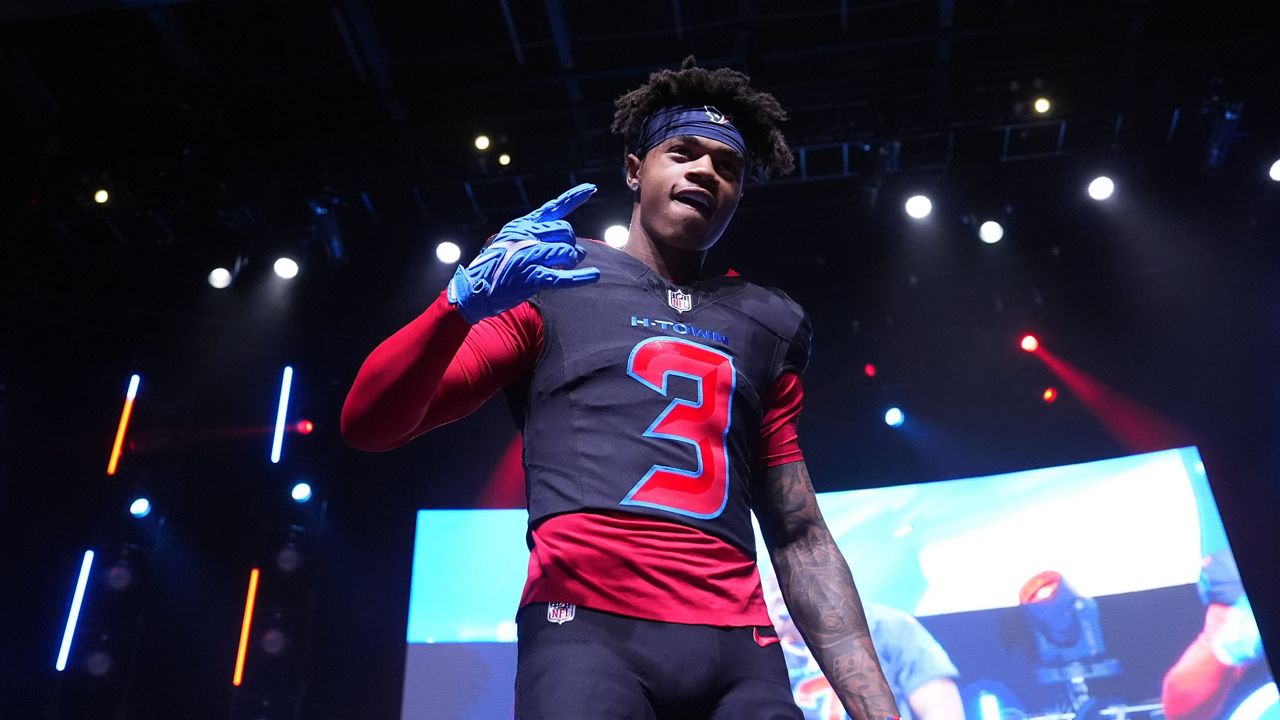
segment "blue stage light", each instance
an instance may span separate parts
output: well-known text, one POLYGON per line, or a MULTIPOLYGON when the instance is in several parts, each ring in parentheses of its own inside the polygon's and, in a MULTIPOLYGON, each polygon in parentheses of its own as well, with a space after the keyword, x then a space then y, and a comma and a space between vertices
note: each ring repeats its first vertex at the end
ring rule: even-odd
POLYGON ((291 491, 291 496, 293 500, 299 503, 306 503, 312 496, 312 488, 307 482, 298 482, 293 487, 291 491))
POLYGON ((144 497, 139 497, 131 502, 129 509, 130 514, 136 518, 144 518, 151 512, 152 508, 150 501, 144 497))
POLYGON ((905 414, 900 408, 892 407, 885 412, 884 419, 885 423, 891 427, 900 427, 905 421, 905 414))
POLYGON ((281 459, 285 420, 287 413, 293 375, 293 370, 292 366, 285 366, 283 374, 281 388, 270 459, 272 463, 279 463, 281 459))
POLYGON ((65 670, 71 646, 82 605, 95 553, 91 550, 87 550, 84 555, 69 614, 58 656, 55 665, 55 669, 60 672, 65 670))

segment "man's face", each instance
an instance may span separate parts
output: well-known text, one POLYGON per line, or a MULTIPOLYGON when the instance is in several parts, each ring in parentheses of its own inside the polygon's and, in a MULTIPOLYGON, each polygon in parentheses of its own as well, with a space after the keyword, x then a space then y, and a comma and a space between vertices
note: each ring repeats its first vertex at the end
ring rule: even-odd
POLYGON ((633 154, 627 157, 628 181, 638 184, 640 210, 639 221, 650 239, 682 250, 705 251, 720 238, 736 210, 741 194, 746 161, 734 149, 722 142, 695 136, 681 136, 667 139, 653 148, 641 159, 633 154))

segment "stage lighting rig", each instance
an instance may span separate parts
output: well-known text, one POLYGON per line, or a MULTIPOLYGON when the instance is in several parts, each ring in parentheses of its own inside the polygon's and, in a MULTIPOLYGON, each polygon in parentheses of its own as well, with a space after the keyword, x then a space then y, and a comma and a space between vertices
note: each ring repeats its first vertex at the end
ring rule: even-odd
POLYGON ((1000 241, 1004 236, 1004 227, 998 222, 993 220, 989 220, 982 223, 979 227, 978 231, 979 239, 986 244, 994 244, 1000 241))
POLYGON ((932 202, 926 195, 914 195, 907 199, 904 205, 904 209, 908 216, 916 220, 922 220, 928 217, 932 211, 932 202))
POLYGON ((1090 197, 1097 201, 1101 201, 1109 199, 1113 194, 1115 190, 1114 180, 1104 175, 1095 178, 1090 182, 1087 188, 1087 192, 1090 197))
POLYGON ((629 238, 629 231, 627 227, 622 225, 610 225, 604 232, 604 240, 606 244, 612 247, 620 249, 625 247, 629 238))
POLYGON ((461 249, 456 243, 449 241, 442 241, 436 247, 435 252, 437 260, 442 263, 448 265, 452 265, 458 262, 461 257, 461 249))
POLYGON ((281 256, 273 263, 273 271, 279 278, 287 280, 295 278, 299 272, 299 266, 296 260, 286 256, 281 256))
POLYGON ((1037 679, 1044 684, 1066 683, 1071 706, 1078 716, 1093 705, 1086 680, 1114 676, 1120 672, 1120 661, 1105 656, 1107 651, 1102 635, 1097 604, 1093 598, 1080 595, 1057 571, 1044 571, 1029 579, 1020 590, 1019 598, 1033 633, 1042 665, 1037 670, 1037 679))

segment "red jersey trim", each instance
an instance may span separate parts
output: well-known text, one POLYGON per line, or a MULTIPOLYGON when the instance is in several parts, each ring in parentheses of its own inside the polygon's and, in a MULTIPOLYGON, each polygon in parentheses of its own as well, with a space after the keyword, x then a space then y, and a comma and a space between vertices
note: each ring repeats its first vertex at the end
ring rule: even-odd
POLYGON ((532 530, 533 546, 530 556, 528 578, 520 606, 535 602, 568 602, 596 610, 655 621, 728 627, 770 625, 755 559, 721 539, 682 524, 619 512, 615 513, 572 513, 551 517, 532 530))

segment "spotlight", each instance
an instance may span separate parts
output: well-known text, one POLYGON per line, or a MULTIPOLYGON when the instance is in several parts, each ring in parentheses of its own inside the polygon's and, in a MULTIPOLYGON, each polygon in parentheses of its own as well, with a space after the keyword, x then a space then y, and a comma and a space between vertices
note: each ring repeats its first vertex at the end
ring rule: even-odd
POLYGON ((999 242, 1004 237, 1004 230, 1001 224, 995 221, 988 220, 982 223, 979 228, 979 237, 984 243, 991 244, 999 242))
POLYGON ((1042 115, 1047 114, 1051 108, 1051 101, 1046 97, 1037 97, 1033 102, 1033 108, 1036 113, 1042 115))
POLYGON ((284 632, 277 628, 269 628, 263 635, 261 639, 261 646, 264 652, 271 655, 277 655, 284 652, 288 644, 288 639, 284 632))
POLYGON ((1100 201, 1108 199, 1113 195, 1115 188, 1114 182, 1108 176, 1099 176, 1092 180, 1087 187, 1088 194, 1092 199, 1100 201))
POLYGON ((864 374, 868 377, 875 377, 877 373, 877 369, 874 364, 868 363, 863 367, 864 374))
POLYGON ((97 677, 103 676, 110 672, 114 663, 111 655, 104 650, 95 650, 88 655, 85 661, 85 668, 89 675, 97 677))
POLYGON ((1280 160, 1276 160, 1270 167, 1269 172, 1270 179, 1277 182, 1280 182, 1280 160))
POLYGON ((1025 583, 1019 593, 1019 598, 1034 633, 1042 663, 1048 667, 1063 668, 1074 662, 1080 665, 1074 673, 1079 679, 1111 675, 1118 671, 1118 663, 1107 661, 1093 665, 1107 651, 1102 635, 1097 604, 1092 598, 1080 595, 1057 571, 1046 571, 1037 574, 1025 583))
POLYGON ((276 275, 283 279, 291 279, 297 276, 299 271, 298 263, 294 260, 288 257, 280 257, 273 263, 273 269, 276 275))
POLYGON ((147 498, 139 497, 131 502, 129 509, 130 514, 136 518, 145 518, 152 510, 151 504, 147 498))
POLYGON ((295 428, 298 433, 304 435, 308 435, 314 431, 314 422, 304 419, 295 424, 295 428))
POLYGON ((491 144, 490 138, 486 135, 480 134, 474 140, 474 145, 477 150, 487 150, 491 144))
POLYGON ((905 421, 905 415, 902 410, 896 407, 892 407, 885 412, 884 421, 889 427, 901 427, 905 421))
POLYGON ((436 256, 439 261, 445 264, 453 264, 458 262, 461 256, 461 248, 455 243, 449 241, 445 241, 438 244, 436 248, 436 256))
POLYGON ((132 584, 133 576, 132 570, 126 561, 122 560, 107 570, 107 582, 109 587, 116 591, 122 591, 128 588, 132 584))
POLYGON ((1045 403, 1051 404, 1057 400, 1058 392, 1054 387, 1050 387, 1043 390, 1042 397, 1045 403))
POLYGON ((499 165, 504 166, 510 165, 512 159, 510 154, 504 153, 499 155, 498 160, 499 165))
POLYGON ((106 204, 110 198, 109 192, 105 189, 99 189, 93 194, 93 199, 95 203, 102 205, 106 204))
POLYGON ((622 225, 612 225, 607 228, 604 233, 604 240, 609 246, 620 249, 626 246, 629 238, 629 232, 628 228, 622 225))
POLYGON ((229 287, 232 281, 232 274, 228 269, 221 267, 217 267, 210 272, 208 276, 208 282, 210 286, 216 289, 223 289, 229 287))
POLYGON ((915 195, 907 199, 904 206, 906 212, 911 218, 919 220, 928 217, 932 210, 932 205, 931 201, 927 196, 921 195, 915 195))
POLYGON ((290 573, 298 569, 302 563, 302 556, 296 545, 291 542, 282 547, 277 553, 276 558, 277 567, 284 572, 290 573))
POLYGON ((308 482, 299 482, 294 485, 291 491, 291 496, 293 500, 301 504, 307 502, 312 496, 312 489, 308 482))
POLYGON ((1028 334, 1023 337, 1020 342, 1020 347, 1027 352, 1035 352, 1039 347, 1038 339, 1033 335, 1028 334))

